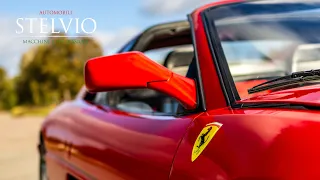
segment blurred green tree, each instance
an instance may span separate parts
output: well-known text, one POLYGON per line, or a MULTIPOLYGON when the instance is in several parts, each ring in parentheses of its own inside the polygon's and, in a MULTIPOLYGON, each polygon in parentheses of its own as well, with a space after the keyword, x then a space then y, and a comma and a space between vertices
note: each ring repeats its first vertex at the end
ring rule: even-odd
POLYGON ((4 69, 5 68, 0 68, 0 106, 1 109, 9 109, 15 106, 17 102, 17 96, 15 92, 15 89, 14 84, 12 80, 8 79, 6 72, 4 69))
POLYGON ((59 37, 49 37, 50 43, 40 45, 26 53, 21 57, 20 72, 15 81, 16 88, 16 92, 18 96, 18 103, 22 105, 26 104, 29 105, 49 105, 53 103, 57 103, 63 100, 68 100, 74 97, 83 84, 83 67, 85 62, 89 59, 94 57, 103 55, 103 51, 100 45, 94 39, 86 37, 86 38, 69 39, 64 34, 60 34, 59 37))

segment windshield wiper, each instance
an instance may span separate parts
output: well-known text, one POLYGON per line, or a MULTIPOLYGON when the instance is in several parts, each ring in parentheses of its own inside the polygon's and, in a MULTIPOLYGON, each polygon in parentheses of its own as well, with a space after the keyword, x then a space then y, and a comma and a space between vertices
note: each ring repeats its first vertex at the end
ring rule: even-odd
POLYGON ((274 79, 265 82, 248 89, 248 93, 250 94, 254 93, 259 92, 277 87, 279 87, 292 84, 297 83, 304 81, 309 81, 316 80, 320 79, 320 69, 315 69, 317 70, 313 70, 305 71, 295 72, 289 75, 284 76, 274 79))

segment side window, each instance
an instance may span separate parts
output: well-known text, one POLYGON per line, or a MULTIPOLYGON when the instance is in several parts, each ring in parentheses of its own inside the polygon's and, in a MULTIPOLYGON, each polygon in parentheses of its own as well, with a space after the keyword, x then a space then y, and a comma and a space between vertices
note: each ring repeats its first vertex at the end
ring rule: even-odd
POLYGON ((96 93, 96 95, 93 101, 95 104, 102 105, 108 105, 106 100, 107 92, 99 92, 101 93, 96 93))
POLYGON ((166 96, 156 91, 148 89, 127 89, 125 90, 121 90, 105 92, 97 93, 93 102, 99 105, 109 106, 111 108, 134 113, 145 114, 164 113, 166 112, 162 105, 164 102, 166 96))
MULTIPOLYGON (((169 96, 154 90, 148 89, 127 89, 123 90, 105 92, 97 93, 94 102, 96 104, 109 106, 110 108, 117 109, 127 112, 138 113, 136 114, 170 115, 176 115, 179 104, 179 102, 169 96)), ((146 56, 165 66, 170 70, 174 72, 183 76, 186 76, 189 69, 189 66, 193 58, 194 54, 192 47, 189 44, 187 47, 183 46, 174 47, 157 49, 144 52, 146 56)), ((126 46, 125 48, 122 50, 126 50, 126 46)))

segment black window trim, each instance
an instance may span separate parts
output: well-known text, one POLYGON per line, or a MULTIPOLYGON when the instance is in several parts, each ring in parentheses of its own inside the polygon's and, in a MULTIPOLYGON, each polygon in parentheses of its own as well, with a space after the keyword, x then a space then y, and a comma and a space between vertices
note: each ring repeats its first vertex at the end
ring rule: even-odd
MULTIPOLYGON (((237 90, 228 65, 227 60, 223 51, 222 45, 217 32, 215 24, 215 21, 209 20, 208 21, 207 14, 210 12, 222 6, 227 6, 231 4, 233 5, 247 2, 249 1, 245 1, 243 2, 238 2, 219 5, 211 7, 201 12, 201 16, 204 23, 204 27, 207 39, 208 39, 208 43, 214 63, 217 65, 216 67, 220 81, 221 86, 224 93, 227 105, 231 107, 232 108, 237 108, 241 107, 242 104, 237 104, 237 101, 241 100, 239 94, 237 90)), ((258 1, 256 0, 248 0, 251 1, 258 1)))
POLYGON ((196 110, 205 112, 206 111, 207 111, 206 107, 206 103, 204 93, 203 84, 201 75, 201 71, 199 63, 198 52, 195 37, 195 31, 191 15, 190 13, 187 17, 190 25, 190 29, 192 41, 192 45, 194 50, 194 56, 196 63, 198 82, 196 82, 197 98, 197 100, 198 106, 196 110))

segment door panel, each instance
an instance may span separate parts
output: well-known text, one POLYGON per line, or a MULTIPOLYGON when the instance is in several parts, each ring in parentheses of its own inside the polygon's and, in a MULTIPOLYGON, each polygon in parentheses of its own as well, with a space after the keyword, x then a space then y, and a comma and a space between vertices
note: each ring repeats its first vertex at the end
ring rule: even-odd
POLYGON ((86 103, 78 101, 77 105, 72 106, 69 110, 69 116, 72 123, 72 128, 70 131, 72 135, 72 145, 70 162, 83 173, 90 175, 90 179, 137 179, 141 180, 146 179, 168 179, 173 159, 180 141, 185 133, 188 127, 195 115, 183 118, 179 118, 164 116, 153 116, 130 114, 119 111, 109 109, 105 107, 102 109, 86 103))
POLYGON ((222 166, 210 157, 219 153, 215 152, 222 152, 226 149, 221 149, 221 146, 225 144, 220 140, 222 129, 218 130, 217 132, 211 140, 209 140, 208 144, 196 159, 192 163, 193 148, 198 142, 198 138, 199 134, 201 134, 203 129, 209 124, 217 122, 213 116, 204 115, 194 120, 188 129, 188 131, 182 141, 177 152, 173 165, 172 174, 171 172, 170 180, 218 180, 227 180, 229 179, 222 166))

